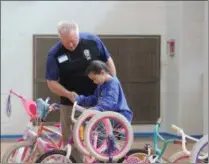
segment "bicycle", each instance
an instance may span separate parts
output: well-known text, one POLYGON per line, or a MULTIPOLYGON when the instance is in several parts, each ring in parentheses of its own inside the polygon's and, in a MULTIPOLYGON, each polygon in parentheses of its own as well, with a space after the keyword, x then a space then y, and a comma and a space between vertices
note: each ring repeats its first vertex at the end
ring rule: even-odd
MULTIPOLYGON (((83 113, 82 114, 76 121, 74 126, 73 127, 74 134, 70 136, 69 140, 69 144, 65 147, 65 150, 53 150, 43 154, 36 161, 36 163, 47 163, 47 159, 51 159, 50 163, 53 159, 56 164, 58 161, 58 156, 63 157, 62 159, 62 163, 66 163, 67 162, 71 163, 72 161, 69 160, 70 154, 71 154, 72 146, 73 145, 76 138, 77 138, 79 142, 77 142, 76 147, 82 147, 82 149, 86 149, 87 153, 85 155, 84 151, 80 151, 80 153, 83 153, 84 157, 83 162, 88 163, 102 162, 100 160, 100 159, 91 154, 88 149, 87 144, 85 141, 85 135, 82 137, 84 137, 84 141, 81 140, 81 135, 78 134, 81 132, 80 127, 84 125, 82 124, 87 121, 89 121, 86 127, 82 129, 85 130, 94 118, 97 118, 105 115, 108 116, 108 115, 113 117, 112 113, 106 112, 100 112, 93 110, 87 109, 80 106, 75 102, 73 106, 72 112, 73 114, 75 110, 77 110, 83 113), (91 117, 90 122, 89 120, 91 117), (54 157, 52 156, 56 156, 57 157, 54 157)), ((97 151, 102 152, 111 149, 113 145, 106 141, 112 141, 110 140, 106 140, 100 136, 98 136, 98 135, 94 137, 94 143, 95 145, 98 141, 100 143, 98 148, 97 146, 97 151)), ((124 125, 123 129, 128 129, 130 130, 126 132, 130 137, 129 136, 129 141, 131 144, 133 140, 132 136, 133 137, 132 129, 130 129, 131 128, 127 126, 130 124, 122 124, 124 125)), ((105 125, 104 127, 110 130, 111 128, 110 122, 108 120, 104 120, 101 122, 105 125)), ((123 122, 124 118, 121 119, 122 115, 118 117, 117 116, 117 120, 119 118, 122 120, 118 120, 123 122)), ((125 153, 129 150, 126 144, 125 151, 122 153, 126 152, 125 153)), ((113 155, 113 160, 115 160, 114 156, 113 155)), ((72 115, 71 119, 74 116, 72 115)))
POLYGON ((182 162, 185 160, 187 160, 187 164, 190 157, 191 152, 186 148, 187 139, 192 140, 196 142, 198 142, 198 139, 197 139, 186 134, 185 134, 183 130, 175 125, 170 126, 181 136, 181 140, 177 139, 167 139, 167 140, 164 138, 159 134, 159 130, 162 120, 162 118, 159 118, 156 123, 154 127, 153 147, 151 146, 152 145, 146 144, 144 148, 140 150, 132 150, 132 154, 131 154, 120 160, 117 162, 130 163, 167 163, 165 162, 172 163, 177 163, 182 162), (166 151, 168 144, 170 144, 171 143, 176 144, 180 144, 182 148, 182 151, 177 152, 172 155, 168 158, 166 158, 163 156, 165 151, 166 151), (162 148, 159 148, 158 144, 159 140, 163 142, 162 148))
MULTIPOLYGON (((60 132, 47 127, 43 124, 44 122, 43 115, 41 119, 36 107, 36 102, 25 98, 21 95, 10 89, 9 93, 6 112, 7 116, 11 116, 11 95, 14 95, 20 99, 26 112, 29 116, 30 118, 25 131, 22 138, 18 139, 16 144, 11 146, 5 153, 2 159, 3 164, 4 163, 21 163, 25 160, 29 162, 33 162, 35 160, 36 156, 38 156, 43 153, 50 150, 55 149, 61 148, 62 144, 62 136, 60 132), (58 143, 51 137, 47 134, 45 133, 47 132, 58 137, 58 143), (33 122, 34 120, 36 125, 40 120, 40 124, 37 128, 36 132, 32 129, 36 127, 34 125, 33 127, 33 122), (25 158, 27 154, 25 154, 29 151, 29 149, 32 155, 29 155, 28 159, 25 159, 25 158), (14 161, 9 161, 11 160, 16 160, 14 161), (19 151, 17 150, 20 149, 19 151)), ((46 106, 49 108, 53 108, 57 105, 55 104, 50 105, 52 106, 46 106)), ((54 124, 55 127, 59 127, 58 124, 54 124)), ((50 99, 46 99, 46 103, 48 100, 50 99)))

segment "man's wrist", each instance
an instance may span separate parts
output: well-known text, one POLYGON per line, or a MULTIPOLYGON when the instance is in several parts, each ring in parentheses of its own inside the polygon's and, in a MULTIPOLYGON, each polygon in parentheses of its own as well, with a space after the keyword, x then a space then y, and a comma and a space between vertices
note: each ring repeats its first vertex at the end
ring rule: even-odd
POLYGON ((65 94, 65 97, 68 98, 72 96, 72 92, 71 91, 67 91, 65 94))

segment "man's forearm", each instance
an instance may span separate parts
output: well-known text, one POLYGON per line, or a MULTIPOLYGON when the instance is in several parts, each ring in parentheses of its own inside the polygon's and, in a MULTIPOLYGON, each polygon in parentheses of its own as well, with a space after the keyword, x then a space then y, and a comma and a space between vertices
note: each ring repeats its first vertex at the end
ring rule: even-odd
POLYGON ((108 60, 106 63, 112 76, 116 76, 116 68, 113 60, 110 56, 108 60))
POLYGON ((59 96, 65 97, 68 98, 71 92, 66 89, 60 84, 56 81, 47 81, 48 86, 52 92, 58 95, 59 96))

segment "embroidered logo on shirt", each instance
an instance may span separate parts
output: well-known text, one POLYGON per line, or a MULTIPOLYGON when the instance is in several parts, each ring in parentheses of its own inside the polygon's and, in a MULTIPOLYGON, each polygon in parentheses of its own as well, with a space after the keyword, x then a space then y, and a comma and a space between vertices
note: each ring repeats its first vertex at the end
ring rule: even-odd
POLYGON ((89 50, 87 49, 84 50, 84 55, 87 60, 91 60, 91 55, 89 50))

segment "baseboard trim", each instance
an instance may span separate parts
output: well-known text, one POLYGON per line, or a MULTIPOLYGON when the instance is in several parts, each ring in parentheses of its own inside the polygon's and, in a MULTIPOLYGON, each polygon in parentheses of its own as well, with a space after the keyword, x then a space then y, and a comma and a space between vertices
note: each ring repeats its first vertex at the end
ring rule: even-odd
MULTIPOLYGON (((149 132, 145 133, 134 133, 134 137, 153 137, 154 133, 152 132, 149 132)), ((170 133, 164 132, 160 132, 162 133, 158 133, 164 137, 166 137, 180 139, 181 137, 177 135, 170 133)), ((192 135, 190 136, 198 139, 199 139, 203 137, 203 135, 192 135)))
MULTIPOLYGON (((16 134, 12 135, 1 135, 1 139, 7 139, 5 140, 10 139, 18 139, 22 137, 23 136, 19 134, 16 134)), ((154 133, 153 132, 139 133, 135 132, 137 133, 134 133, 134 137, 153 137, 154 133)), ((181 138, 181 137, 174 134, 165 132, 161 132, 160 135, 164 136, 162 137, 177 138, 181 138)), ((192 135, 192 137, 199 139, 204 135, 192 135)), ((53 138, 53 135, 52 136, 53 138)))

